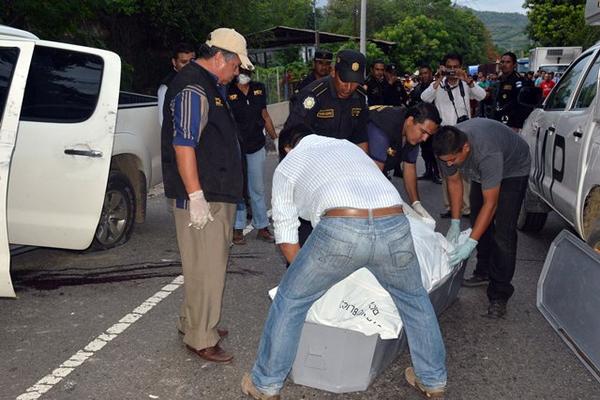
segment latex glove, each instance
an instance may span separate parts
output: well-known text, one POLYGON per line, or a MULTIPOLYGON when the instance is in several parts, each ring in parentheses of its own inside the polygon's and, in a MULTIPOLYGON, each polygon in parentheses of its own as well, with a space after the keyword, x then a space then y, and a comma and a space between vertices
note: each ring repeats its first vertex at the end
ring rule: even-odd
POLYGON ((446 238, 450 243, 455 244, 459 241, 458 240, 460 233, 460 220, 458 219, 453 219, 452 218, 450 227, 446 235, 446 238))
POLYGON ((202 190, 189 194, 189 202, 190 222, 189 226, 198 229, 203 229, 209 221, 214 221, 214 219, 210 212, 210 208, 208 203, 205 199, 202 190))
POLYGON ((462 261, 468 259, 471 254, 477 245, 478 241, 471 238, 468 238, 466 242, 462 244, 457 247, 453 251, 448 254, 449 258, 449 264, 451 267, 458 264, 462 261))
POLYGON ((434 220, 433 218, 422 205, 420 201, 415 201, 411 205, 415 212, 425 219, 434 220))

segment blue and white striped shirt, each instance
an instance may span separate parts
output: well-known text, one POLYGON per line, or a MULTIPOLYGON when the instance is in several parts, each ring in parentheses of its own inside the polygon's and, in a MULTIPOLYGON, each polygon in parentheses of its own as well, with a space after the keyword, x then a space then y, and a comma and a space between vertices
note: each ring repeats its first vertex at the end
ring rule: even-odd
POLYGON ((397 190, 381 172, 373 161, 364 151, 354 144, 344 139, 338 139, 315 135, 309 135, 301 140, 276 168, 273 178, 272 197, 272 206, 276 243, 298 243, 298 217, 308 220, 315 226, 326 211, 333 208, 345 208, 374 209, 402 205, 403 201, 397 190))

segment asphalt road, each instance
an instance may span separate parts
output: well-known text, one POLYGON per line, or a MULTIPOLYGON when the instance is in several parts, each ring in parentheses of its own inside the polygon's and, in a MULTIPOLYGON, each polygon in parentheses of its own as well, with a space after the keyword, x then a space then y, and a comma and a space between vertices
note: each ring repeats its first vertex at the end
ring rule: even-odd
MULTIPOLYGON (((205 362, 185 349, 174 325, 183 293, 179 276, 181 272, 173 222, 162 195, 158 194, 148 201, 148 222, 138 226, 130 242, 119 248, 103 252, 80 252, 50 249, 39 249, 12 258, 12 273, 18 296, 17 300, 0 299, 0 399, 242 399, 239 384, 243 373, 251 368, 262 328, 270 302, 265 292, 277 284, 285 270, 283 260, 274 246, 255 240, 255 231, 248 234, 248 245, 232 248, 221 322, 231 332, 222 345, 235 354, 234 363, 224 366, 205 362)), ((518 261, 514 283, 517 290, 510 302, 507 320, 493 321, 481 317, 488 306, 484 288, 461 289, 458 300, 439 318, 446 346, 449 375, 448 399, 600 399, 600 386, 555 333, 537 309, 535 303, 537 282, 550 242, 566 225, 554 214, 540 233, 529 235, 519 233, 518 261)), ((403 371, 410 364, 406 351, 365 392, 333 394, 288 382, 282 393, 284 399, 420 399, 404 382, 403 371)), ((441 212, 440 186, 427 182, 419 182, 423 203, 435 217, 441 212)), ((437 229, 445 233, 449 222, 440 219, 437 229)), ((267 167, 272 172, 276 158, 270 154, 267 167)), ((401 187, 402 181, 394 177, 394 183, 401 187)), ((470 275, 473 266, 471 261, 467 271, 470 275)))

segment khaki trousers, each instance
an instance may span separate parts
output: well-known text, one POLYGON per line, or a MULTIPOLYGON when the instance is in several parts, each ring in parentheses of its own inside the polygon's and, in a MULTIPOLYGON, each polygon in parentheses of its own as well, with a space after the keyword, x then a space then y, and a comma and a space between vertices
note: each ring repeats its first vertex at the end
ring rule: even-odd
POLYGON ((201 230, 189 227, 190 218, 188 210, 173 207, 176 226, 177 239, 181 257, 184 279, 184 300, 181 307, 178 328, 184 335, 184 343, 197 350, 215 346, 220 338, 217 332, 216 328, 220 320, 222 302, 229 251, 232 238, 232 227, 236 208, 235 204, 212 202, 210 208, 214 221, 209 221, 207 225, 201 230))
MULTIPOLYGON (((470 195, 471 181, 466 179, 461 175, 463 183, 463 200, 462 211, 461 209, 462 214, 470 214, 471 211, 470 206, 470 195)), ((450 205, 448 191, 447 182, 447 178, 443 176, 442 181, 442 185, 443 197, 444 205, 446 210, 450 210, 450 205)))

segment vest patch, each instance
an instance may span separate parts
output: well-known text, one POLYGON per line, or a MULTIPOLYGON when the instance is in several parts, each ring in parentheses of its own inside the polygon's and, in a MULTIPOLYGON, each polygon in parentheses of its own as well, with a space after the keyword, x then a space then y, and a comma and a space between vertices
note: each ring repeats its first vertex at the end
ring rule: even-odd
POLYGON ((502 89, 505 90, 512 90, 512 85, 510 84, 506 84, 508 85, 503 85, 502 89))
POLYGON ((360 115, 362 108, 352 108, 351 111, 352 117, 358 117, 360 115))
POLYGON ((324 110, 319 110, 317 114, 317 118, 334 118, 335 114, 334 109, 322 109, 324 110))
POLYGON ((229 95, 229 100, 237 100, 238 96, 237 94, 233 94, 229 95))
POLYGON ((221 107, 223 106, 223 103, 220 98, 216 97, 215 100, 215 105, 221 107))
POLYGON ((256 96, 264 94, 262 93, 264 92, 260 89, 256 89, 258 90, 254 90, 253 93, 256 96))

